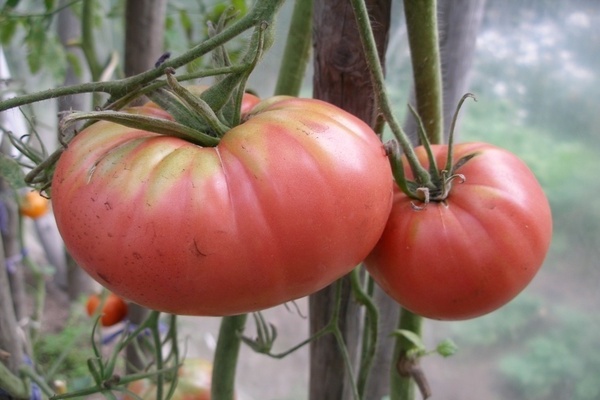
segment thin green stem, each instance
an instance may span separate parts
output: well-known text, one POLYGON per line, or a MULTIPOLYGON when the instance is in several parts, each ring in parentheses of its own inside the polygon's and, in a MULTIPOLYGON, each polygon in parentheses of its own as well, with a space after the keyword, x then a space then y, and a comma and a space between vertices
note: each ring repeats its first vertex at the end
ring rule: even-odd
MULTIPOLYGON (((156 369, 159 370, 163 369, 163 364, 162 343, 160 335, 159 318, 160 313, 156 312, 152 312, 149 317, 148 321, 154 346, 154 361, 156 365, 156 369)), ((156 377, 156 399, 159 400, 163 399, 163 395, 165 380, 164 374, 158 374, 156 377)))
POLYGON ((40 389, 44 395, 49 396, 53 396, 54 392, 42 377, 35 373, 33 369, 29 367, 22 367, 19 371, 22 377, 26 382, 29 380, 33 381, 40 389))
POLYGON ((338 325, 336 323, 336 328, 332 332, 335 338, 341 353, 342 357, 348 376, 353 397, 355 400, 359 400, 361 399, 355 379, 352 364, 343 335, 338 325))
POLYGON ((438 34, 436 0, 404 0, 404 7, 413 73, 418 114, 423 121, 430 142, 434 144, 443 144, 443 102, 441 68, 438 34))
POLYGON ((102 67, 98 60, 93 31, 95 25, 93 21, 94 19, 94 0, 84 0, 82 6, 81 31, 82 36, 81 39, 81 47, 83 52, 91 74, 92 80, 95 81, 99 80, 102 73, 102 67))
POLYGON ((45 12, 41 13, 21 14, 17 13, 5 13, 9 7, 6 3, 0 13, 4 14, 1 17, 8 19, 19 19, 40 18, 51 17, 57 14, 61 11, 67 9, 73 5, 83 0, 72 0, 72 1, 59 6, 50 11, 45 12))
POLYGON ((315 340, 327 334, 332 332, 331 324, 329 324, 322 328, 317 332, 308 338, 288 349, 280 353, 273 354, 271 353, 265 353, 270 357, 277 359, 281 359, 292 353, 296 351, 315 340))
MULTIPOLYGON (((35 343, 38 337, 41 324, 42 314, 44 310, 44 306, 46 293, 46 277, 39 265, 28 255, 23 256, 23 264, 28 267, 32 275, 34 282, 35 289, 34 294, 33 308, 31 314, 31 322, 29 325, 29 343, 35 343)), ((23 218, 20 218, 19 222, 18 237, 20 248, 25 250, 25 231, 23 218)))
POLYGON ((335 338, 339 348, 346 370, 351 387, 354 400, 360 400, 360 397, 354 376, 352 364, 346 344, 341 330, 339 324, 342 300, 342 282, 340 279, 336 282, 335 293, 335 304, 331 319, 328 325, 328 327, 335 338))
POLYGON ((28 95, 16 97, 0 102, 0 111, 44 100, 55 98, 62 96, 83 93, 105 92, 115 97, 121 97, 130 92, 139 89, 163 75, 166 68, 178 68, 204 55, 249 29, 256 26, 263 21, 270 21, 284 0, 261 0, 256 2, 246 15, 221 32, 201 43, 177 57, 170 59, 157 68, 124 79, 107 82, 94 82, 52 89, 28 95))
POLYGON ((23 398, 25 399, 30 398, 30 388, 27 381, 14 375, 1 361, 0 364, 0 386, 11 395, 17 398, 23 398))
POLYGON ((366 389, 366 385, 376 352, 377 344, 379 314, 376 306, 369 294, 364 289, 360 277, 360 269, 356 268, 351 275, 351 282, 353 294, 357 301, 365 307, 364 325, 365 329, 363 333, 361 357, 357 380, 357 387, 360 398, 364 398, 364 394, 366 389))
MULTIPOLYGON (((414 379, 410 376, 401 376, 398 371, 397 366, 393 365, 391 369, 390 388, 390 400, 414 400, 414 379)), ((410 331, 420 336, 422 329, 422 317, 419 316, 403 308, 397 328, 410 331)), ((400 357, 414 348, 414 344, 399 335, 395 342, 394 355, 393 360, 399 360, 400 357)))
POLYGON ((364 0, 351 0, 357 22, 362 44, 365 52, 366 59, 375 93, 376 98, 380 111, 389 125, 392 132, 398 141, 415 176, 423 186, 430 186, 430 177, 428 172, 419 162, 408 137, 401 127, 392 110, 386 89, 383 69, 380 63, 375 40, 372 30, 366 6, 364 0))
POLYGON ((276 86, 275 95, 283 95, 298 96, 309 60, 310 50, 312 42, 312 20, 313 0, 296 0, 293 12, 283 57, 279 71, 279 77, 276 86))
POLYGON ((247 318, 247 313, 242 315, 228 316, 222 318, 213 364, 211 392, 211 399, 216 400, 234 400, 234 392, 236 368, 241 344, 241 339, 247 318))

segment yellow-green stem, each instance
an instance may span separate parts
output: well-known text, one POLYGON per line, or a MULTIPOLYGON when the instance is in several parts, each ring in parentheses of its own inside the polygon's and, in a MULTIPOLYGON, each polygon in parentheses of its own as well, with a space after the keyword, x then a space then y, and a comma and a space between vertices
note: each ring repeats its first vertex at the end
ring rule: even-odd
POLYGON ((123 96, 148 84, 163 75, 165 69, 170 67, 176 69, 204 55, 249 29, 253 28, 263 21, 270 21, 285 0, 257 0, 247 14, 223 31, 199 44, 181 55, 168 60, 159 67, 124 79, 107 82, 92 82, 53 89, 22 96, 14 97, 0 102, 0 111, 24 105, 65 95, 94 92, 102 92, 107 93, 116 98, 123 96))
POLYGON ((286 45, 279 72, 279 76, 275 91, 275 95, 285 95, 298 96, 301 87, 309 57, 312 40, 312 20, 313 0, 296 0, 293 12, 292 20, 288 34, 286 45))
POLYGON ((416 101, 416 109, 424 125, 430 143, 440 145, 443 141, 443 106, 442 81, 437 22, 437 13, 436 0, 404 0, 404 7, 413 73, 416 101))
POLYGON ((364 0, 351 0, 367 62, 370 71, 376 99, 379 109, 400 145, 415 176, 423 186, 430 186, 430 177, 428 171, 422 166, 418 160, 408 137, 401 127, 394 115, 386 90, 383 69, 380 64, 377 49, 368 14, 364 0))
MULTIPOLYGON (((414 344, 399 335, 396 340, 393 359, 395 362, 391 367, 390 388, 390 400, 413 400, 415 391, 414 381, 412 377, 401 376, 398 371, 395 363, 400 358, 401 354, 406 353, 414 347, 414 344)), ((420 336, 422 328, 422 317, 419 316, 405 309, 402 308, 398 325, 398 329, 408 330, 420 336)))
POLYGON ((221 323, 213 364, 211 395, 211 400, 234 400, 235 377, 237 361, 242 340, 241 339, 247 318, 247 314, 223 317, 221 323))

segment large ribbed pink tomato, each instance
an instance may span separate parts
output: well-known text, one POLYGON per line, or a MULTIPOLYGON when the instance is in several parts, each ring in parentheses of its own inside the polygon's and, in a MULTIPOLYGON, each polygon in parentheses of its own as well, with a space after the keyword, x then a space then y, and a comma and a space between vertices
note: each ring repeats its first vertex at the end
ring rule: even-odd
MULTIPOLYGON (((476 155, 458 168, 449 196, 442 202, 431 202, 423 207, 396 189, 391 215, 381 239, 366 261, 367 268, 378 284, 392 297, 411 312, 430 318, 448 320, 473 318, 495 310, 512 299, 528 285, 542 264, 550 244, 552 233, 552 220, 548 200, 534 175, 523 162, 511 153, 488 144, 477 143, 455 145, 454 158, 459 159, 471 154, 476 155)), ((448 146, 431 146, 438 166, 445 165, 448 146)), ((415 150, 423 166, 429 166, 423 146, 415 150)), ((413 179, 410 169, 406 167, 405 172, 409 179, 413 179)))
MULTIPOLYGON (((179 314, 202 315, 231 315, 266 308, 313 293, 347 273, 371 251, 384 229, 392 205, 393 181, 385 151, 379 139, 367 125, 339 108, 318 100, 275 97, 259 103, 245 118, 243 123, 226 132, 217 147, 203 147, 175 138, 101 121, 92 125, 78 134, 65 151, 57 164, 52 186, 54 210, 59 229, 67 247, 76 261, 95 279, 117 295, 153 309, 179 314)), ((169 119, 166 112, 154 106, 134 108, 129 112, 169 119)))

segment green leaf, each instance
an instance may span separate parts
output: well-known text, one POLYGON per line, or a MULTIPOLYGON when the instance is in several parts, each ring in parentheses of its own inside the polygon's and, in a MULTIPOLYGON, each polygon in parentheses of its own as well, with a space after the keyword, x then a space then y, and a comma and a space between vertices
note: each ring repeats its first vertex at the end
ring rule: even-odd
POLYGON ((18 5, 20 1, 21 0, 7 0, 7 3, 5 4, 5 8, 7 7, 12 8, 16 8, 18 5))
POLYGON ((0 33, 0 42, 4 45, 8 45, 12 39, 17 29, 19 23, 19 19, 3 19, 1 24, 0 33))
POLYGON ((65 56, 67 61, 71 67, 76 77, 81 78, 83 77, 83 71, 80 58, 74 53, 70 52, 66 52, 65 56))
POLYGON ((41 69, 44 58, 46 41, 46 33, 41 24, 30 21, 30 30, 25 40, 29 50, 27 56, 27 61, 30 69, 33 74, 37 73, 41 69))
POLYGON ((53 10, 55 6, 55 0, 44 0, 44 3, 46 11, 48 11, 48 12, 53 10))
POLYGON ((245 0, 231 0, 231 5, 237 9, 240 13, 240 15, 245 15, 247 12, 247 4, 245 0))
POLYGON ((193 24, 189 16, 188 12, 184 9, 180 9, 179 12, 179 17, 181 25, 183 29, 188 40, 192 40, 193 36, 193 24))
POLYGON ((24 179, 24 173, 22 169, 18 163, 12 158, 4 154, 0 153, 0 175, 9 185, 12 189, 16 190, 22 188, 26 186, 24 179))
POLYGON ((393 332, 392 335, 404 338, 414 346, 417 350, 425 352, 426 348, 420 336, 417 334, 411 331, 403 329, 398 329, 393 332))
POLYGON ((458 346, 450 339, 445 339, 437 345, 436 350, 437 353, 444 357, 448 357, 454 355, 458 350, 458 346))

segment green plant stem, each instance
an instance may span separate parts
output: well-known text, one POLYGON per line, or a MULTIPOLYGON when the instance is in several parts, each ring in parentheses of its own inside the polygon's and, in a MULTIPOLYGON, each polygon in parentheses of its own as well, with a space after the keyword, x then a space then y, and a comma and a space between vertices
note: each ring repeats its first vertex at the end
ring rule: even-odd
POLYGON ((28 367, 22 367, 19 371, 25 383, 31 381, 35 383, 40 389, 45 396, 50 396, 54 393, 53 389, 49 386, 43 378, 36 374, 32 368, 28 367))
POLYGON ((234 395, 235 377, 237 361, 242 340, 241 339, 247 318, 247 313, 242 315, 228 316, 222 318, 213 364, 211 392, 211 400, 234 400, 234 395))
POLYGON ((6 14, 6 10, 10 8, 6 2, 0 13, 3 13, 2 17, 6 19, 19 19, 40 18, 51 17, 55 15, 61 11, 68 8, 77 3, 83 0, 73 0, 69 2, 61 5, 48 12, 38 13, 34 13, 22 14, 11 12, 6 14))
POLYGON ((15 375, 0 361, 0 387, 16 398, 21 398, 26 399, 30 398, 30 388, 26 380, 20 378, 15 375))
POLYGON ((97 58, 97 54, 93 32, 94 26, 94 0, 83 0, 82 7, 81 30, 81 47, 90 71, 91 76, 93 81, 97 81, 100 77, 102 73, 102 67, 97 58))
POLYGON ((429 141, 434 144, 443 143, 443 101, 441 67, 438 36, 436 0, 404 0, 404 7, 414 80, 417 111, 424 124, 429 141))
MULTIPOLYGON (((163 360, 162 347, 162 343, 160 335, 160 329, 159 325, 160 321, 158 312, 152 312, 147 320, 149 325, 155 350, 154 355, 154 361, 156 365, 156 369, 159 370, 163 369, 164 364, 163 360)), ((164 388, 165 378, 164 374, 158 374, 156 377, 156 399, 158 400, 163 399, 163 394, 164 388)))
MULTIPOLYGON (((351 282, 353 294, 357 301, 362 304, 365 308, 364 324, 365 328, 363 332, 362 342, 362 346, 359 369, 357 379, 357 387, 360 398, 364 398, 367 382, 374 359, 378 342, 377 339, 378 333, 379 313, 376 306, 371 297, 363 288, 360 277, 360 268, 355 268, 351 276, 351 282)), ((367 289, 372 280, 367 275, 367 289)))
POLYGON ((296 0, 282 60, 279 71, 279 75, 275 91, 275 95, 285 95, 298 96, 309 60, 310 50, 312 42, 312 24, 313 0, 296 0))
POLYGON ((367 62, 379 109, 400 145, 415 176, 423 186, 427 186, 431 185, 431 180, 428 172, 419 162, 408 137, 401 127, 394 114, 387 94, 383 69, 380 63, 375 40, 364 0, 351 0, 367 62))
MULTIPOLYGON (((395 364, 391 367, 390 390, 390 400, 414 400, 414 381, 412 377, 408 376, 401 376, 398 371, 395 364)), ((402 308, 398 325, 398 328, 410 331, 420 336, 422 329, 422 317, 419 316, 405 309, 402 308)), ((405 354, 414 348, 414 344, 404 338, 399 336, 396 340, 395 344, 393 360, 398 360, 402 354, 405 354)))
POLYGON ((270 21, 284 0, 257 0, 254 5, 246 15, 221 32, 203 42, 179 56, 166 61, 157 68, 124 79, 108 82, 93 82, 58 88, 16 97, 0 102, 0 111, 40 101, 67 95, 95 92, 105 92, 114 97, 121 97, 132 91, 137 90, 163 75, 166 68, 178 68, 204 55, 249 29, 256 26, 263 21, 270 21))

